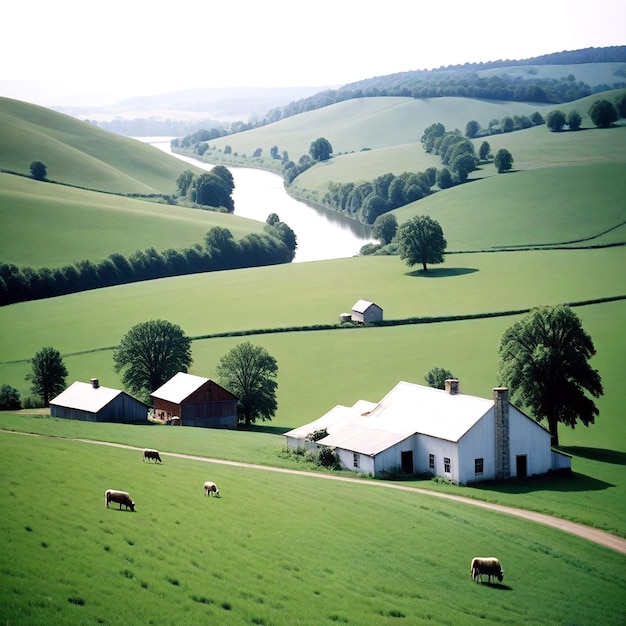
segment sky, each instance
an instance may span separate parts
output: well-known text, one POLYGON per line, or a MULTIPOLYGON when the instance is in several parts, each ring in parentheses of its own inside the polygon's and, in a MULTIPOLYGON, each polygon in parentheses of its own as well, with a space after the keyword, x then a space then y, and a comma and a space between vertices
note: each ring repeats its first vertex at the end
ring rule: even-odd
POLYGON ((158 94, 181 89, 205 87, 329 87, 398 72, 501 59, 522 59, 565 50, 626 44, 626 0, 524 0, 517 2, 497 0, 450 0, 435 2, 427 0, 267 0, 111 0, 104 4, 81 0, 32 0, 8 3, 3 9, 3 27, 0 39, 0 95, 45 105, 66 104, 86 94, 106 105, 127 97, 158 94))

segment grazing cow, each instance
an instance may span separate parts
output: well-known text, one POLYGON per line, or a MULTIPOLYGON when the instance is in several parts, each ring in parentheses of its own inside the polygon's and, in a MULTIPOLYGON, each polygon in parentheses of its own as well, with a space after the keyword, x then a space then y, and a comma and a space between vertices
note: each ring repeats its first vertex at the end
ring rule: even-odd
POLYGON ((472 580, 482 582, 482 576, 487 574, 489 583, 492 581, 492 577, 496 577, 502 583, 504 573, 498 559, 494 557, 476 557, 472 559, 471 566, 471 574, 472 580))
POLYGON ((153 449, 144 449, 143 454, 143 461, 153 459, 154 459, 156 464, 157 460, 160 464, 162 461, 160 455, 158 451, 153 449))
POLYGON ((119 503, 119 509, 120 511, 123 504, 126 508, 126 511, 129 507, 133 513, 135 511, 135 503, 127 492, 116 490, 112 490, 110 489, 105 492, 105 501, 106 507, 109 507, 110 502, 119 503))
POLYGON ((219 496, 220 492, 215 483, 214 483, 210 481, 206 481, 204 484, 204 490, 207 496, 214 494, 215 496, 219 496))

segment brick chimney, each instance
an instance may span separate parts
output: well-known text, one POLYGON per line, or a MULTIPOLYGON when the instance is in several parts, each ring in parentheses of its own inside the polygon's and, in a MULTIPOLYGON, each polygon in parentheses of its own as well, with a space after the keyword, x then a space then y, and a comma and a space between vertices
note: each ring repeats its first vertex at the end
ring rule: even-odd
POLYGON ((98 389, 99 387, 99 379, 97 378, 91 378, 90 381, 94 389, 98 389))
POLYGON ((494 411, 495 435, 495 471, 496 479, 506 479, 510 478, 510 457, 509 434, 509 404, 508 389, 505 387, 498 387, 493 389, 494 411))
POLYGON ((445 379, 445 392, 451 395, 455 395, 459 393, 459 379, 445 379))

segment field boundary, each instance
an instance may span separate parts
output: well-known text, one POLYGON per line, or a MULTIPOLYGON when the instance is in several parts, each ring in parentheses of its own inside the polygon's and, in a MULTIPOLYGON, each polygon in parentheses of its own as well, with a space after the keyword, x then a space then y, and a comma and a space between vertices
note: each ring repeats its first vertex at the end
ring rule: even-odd
MULTIPOLYGON (((617 536, 602 530, 553 516, 524 509, 491 503, 467 497, 381 481, 366 480, 356 477, 338 476, 302 470, 289 469, 230 460, 171 452, 160 452, 162 456, 251 469, 302 476, 313 478, 339 481, 374 487, 400 490, 474 506, 495 512, 516 517, 548 526, 579 537, 626 555, 626 539, 617 536)), ((80 438, 72 438, 4 429, 0 429, 4 433, 65 440, 80 443, 113 447, 141 452, 143 448, 124 444, 80 438)))

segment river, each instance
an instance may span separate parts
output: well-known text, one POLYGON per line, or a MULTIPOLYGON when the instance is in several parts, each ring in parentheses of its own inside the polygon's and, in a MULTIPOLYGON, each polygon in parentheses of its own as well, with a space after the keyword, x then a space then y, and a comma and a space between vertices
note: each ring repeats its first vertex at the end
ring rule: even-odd
MULTIPOLYGON (((228 166, 235 183, 233 194, 236 215, 265 222, 269 214, 274 213, 295 232, 297 239, 297 248, 294 262, 303 262, 356 256, 362 246, 372 241, 369 227, 335 212, 316 207, 295 199, 288 195, 284 188, 282 179, 279 175, 263 170, 251 168, 228 166)), ((136 138, 186 162, 207 170, 212 169, 213 165, 190 157, 172 153, 170 147, 170 138, 153 138, 136 138)))

